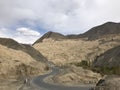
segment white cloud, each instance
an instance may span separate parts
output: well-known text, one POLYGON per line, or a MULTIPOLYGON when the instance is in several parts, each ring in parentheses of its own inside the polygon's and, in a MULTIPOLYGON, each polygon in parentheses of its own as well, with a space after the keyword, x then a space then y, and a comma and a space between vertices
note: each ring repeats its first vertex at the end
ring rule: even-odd
POLYGON ((41 37, 41 34, 38 32, 29 28, 21 27, 22 28, 17 28, 16 31, 10 30, 11 29, 1 28, 0 31, 0 37, 1 37, 4 38, 2 37, 7 38, 11 38, 19 42, 19 43, 32 44, 38 39, 41 37))
MULTIPOLYGON (((4 25, 3 26, 12 24, 20 21, 21 20, 27 21, 27 20, 31 22, 37 21, 40 26, 46 29, 63 33, 80 33, 84 32, 90 28, 97 25, 101 24, 108 21, 112 21, 119 22, 120 20, 120 10, 119 12, 120 6, 120 0, 11 0, 13 1, 5 0, 0 0, 0 26, 4 25)), ((36 24, 32 24, 34 25, 36 24)))
POLYGON ((21 27, 23 28, 17 28, 16 31, 20 34, 27 36, 40 36, 40 33, 36 31, 29 28, 21 27))

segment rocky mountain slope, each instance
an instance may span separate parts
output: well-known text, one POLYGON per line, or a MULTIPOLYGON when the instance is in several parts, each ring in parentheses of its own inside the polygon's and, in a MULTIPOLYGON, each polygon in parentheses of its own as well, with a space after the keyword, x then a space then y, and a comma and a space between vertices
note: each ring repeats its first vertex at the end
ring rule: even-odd
MULTIPOLYGON (((70 85, 77 84, 92 84, 97 82, 102 76, 98 73, 93 72, 90 70, 85 70, 87 69, 81 66, 86 65, 87 65, 87 67, 93 66, 94 67, 98 66, 101 67, 105 66, 111 67, 115 66, 115 67, 120 65, 120 36, 120 23, 115 23, 109 22, 102 25, 95 27, 91 29, 85 33, 77 35, 65 35, 67 36, 54 32, 49 32, 44 35, 33 44, 33 46, 23 44, 19 44, 19 43, 11 39, 5 38, 0 38, 0 80, 5 79, 24 79, 27 77, 38 75, 45 73, 48 69, 48 68, 45 63, 47 60, 51 61, 57 65, 62 67, 63 68, 61 72, 57 75, 53 77, 52 78, 53 83, 54 81, 61 84, 66 84, 70 85), (85 63, 80 63, 83 62, 85 63)), ((108 68, 110 71, 111 73, 111 68, 108 68)))
POLYGON ((52 38, 52 39, 57 41, 57 40, 72 39, 77 39, 82 38, 80 39, 85 38, 87 40, 94 40, 99 39, 105 36, 106 38, 106 36, 120 34, 120 23, 108 22, 103 24, 99 26, 97 26, 92 28, 86 32, 85 33, 76 35, 77 34, 63 35, 62 34, 55 32, 51 32, 53 31, 48 32, 41 37, 41 38, 37 40, 34 44, 41 42, 45 39, 52 38))
POLYGON ((111 49, 107 51, 103 54, 97 57, 93 63, 94 66, 101 67, 116 67, 120 66, 120 46, 118 46, 116 47, 111 49))
POLYGON ((92 28, 86 32, 82 34, 74 35, 67 35, 66 38, 71 39, 85 38, 87 38, 89 40, 94 40, 99 39, 105 36, 106 37, 108 35, 120 34, 120 23, 108 22, 106 23, 102 24, 104 25, 97 26, 92 28))
POLYGON ((48 32, 45 34, 39 39, 33 44, 35 44, 43 41, 44 39, 51 38, 55 40, 58 40, 65 39, 67 38, 63 35, 59 33, 50 31, 51 32, 48 32))
POLYGON ((108 22, 104 24, 93 28, 86 32, 81 35, 81 37, 87 37, 89 41, 90 40, 93 40, 98 39, 105 36, 113 34, 113 35, 116 34, 120 34, 120 23, 108 22))
POLYGON ((109 76, 105 77, 105 78, 100 80, 97 84, 94 90, 120 90, 120 76, 109 76))
POLYGON ((45 64, 46 58, 39 53, 41 52, 39 52, 32 47, 33 46, 19 44, 19 43, 11 39, 4 38, 0 38, 0 79, 23 79, 27 77, 32 77, 30 76, 38 75, 42 74, 46 72, 46 66, 45 64))
MULTIPOLYGON (((49 60, 53 61, 55 63, 60 65, 61 64, 76 62, 79 62, 83 60, 87 60, 89 62, 93 62, 94 59, 98 56, 102 54, 108 50, 117 46, 120 45, 120 34, 119 23, 113 23, 109 22, 102 25, 101 26, 95 27, 91 29, 87 32, 81 35, 84 37, 82 38, 73 39, 67 38, 68 39, 64 38, 68 36, 62 36, 62 38, 60 38, 62 40, 57 40, 53 38, 54 36, 58 36, 59 34, 54 33, 52 37, 52 35, 52 33, 49 38, 48 36, 46 39, 46 34, 41 38, 38 40, 37 41, 33 46, 45 56, 49 60), (92 41, 90 40, 83 39, 83 38, 88 37, 88 39, 92 39, 92 41), (42 42, 40 42, 38 41, 42 39, 42 42)), ((58 38, 60 37, 56 37, 58 38)), ((73 36, 74 38, 74 35, 73 36)))
MULTIPOLYGON (((85 83, 87 81, 92 82, 96 82, 99 80, 98 77, 102 77, 97 74, 96 72, 95 76, 96 74, 95 78, 92 71, 91 73, 89 69, 88 71, 88 75, 92 74, 90 75, 92 76, 84 76, 87 75, 83 73, 87 71, 84 69, 80 69, 82 66, 81 62, 87 62, 87 64, 86 65, 90 67, 93 63, 95 59, 102 55, 107 51, 120 45, 120 32, 119 23, 114 23, 108 22, 110 23, 106 23, 100 26, 95 27, 91 29, 87 32, 81 35, 68 35, 63 39, 57 40, 53 38, 49 37, 50 38, 42 38, 42 42, 39 42, 39 41, 32 46, 37 49, 39 51, 50 61, 51 61, 57 65, 63 67, 65 73, 62 73, 54 77, 53 76, 53 80, 57 80, 58 83, 65 84, 65 83, 70 84, 76 83, 76 84, 80 83, 80 81, 85 83), (65 67, 69 66, 69 68, 69 70, 65 67), (73 68, 72 65, 75 66, 77 67, 73 68), (84 74, 84 75, 81 75, 81 73, 84 74), (71 67, 73 69, 70 69, 71 67), (79 71, 80 73, 78 73, 79 71), (81 78, 82 76, 82 80, 81 78), (85 78, 86 77, 88 78, 85 78)), ((115 62, 116 64, 116 58, 111 61, 111 59, 112 58, 104 56, 106 57, 104 58, 109 60, 107 62, 115 62)), ((100 61, 102 65, 104 62, 104 60, 100 61)), ((94 64, 97 65, 97 64, 98 63, 94 64)), ((105 63, 107 64, 109 63, 105 63)), ((119 57, 119 54, 118 55, 119 57)), ((111 74, 111 71, 110 72, 111 74)))

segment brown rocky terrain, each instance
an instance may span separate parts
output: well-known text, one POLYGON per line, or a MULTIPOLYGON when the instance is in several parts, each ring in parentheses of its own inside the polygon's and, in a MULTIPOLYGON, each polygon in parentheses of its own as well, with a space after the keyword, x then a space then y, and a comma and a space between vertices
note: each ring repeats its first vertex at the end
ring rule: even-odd
POLYGON ((95 73, 90 70, 84 69, 81 67, 77 67, 73 65, 71 66, 70 66, 66 68, 61 69, 60 73, 56 74, 58 75, 48 77, 45 81, 50 83, 62 85, 73 86, 77 86, 82 85, 80 86, 84 85, 82 86, 87 85, 93 85, 97 83, 102 77, 99 73, 95 73))
POLYGON ((46 57, 49 59, 47 60, 52 60, 54 63, 59 64, 69 63, 78 61, 78 62, 83 60, 87 60, 87 61, 91 62, 98 56, 102 54, 106 51, 119 45, 120 45, 120 27, 119 23, 118 23, 109 22, 102 25, 95 27, 84 33, 79 35, 73 35, 71 36, 69 35, 65 36, 61 34, 52 32, 49 32, 44 35, 38 40, 35 42, 33 46, 38 50, 46 57), (74 36, 77 38, 75 40, 74 36))
MULTIPOLYGON (((79 77, 85 78, 81 75, 77 73, 79 72, 84 73, 85 68, 82 72, 82 69, 78 69, 82 66, 80 62, 85 61, 87 62, 87 66, 90 68, 92 65, 94 61, 97 58, 102 55, 107 51, 111 49, 120 45, 120 27, 119 23, 115 23, 109 22, 102 25, 95 27, 91 29, 87 32, 81 35, 69 35, 65 36, 66 38, 59 40, 57 40, 52 37, 47 38, 45 37, 43 38, 42 36, 42 42, 39 42, 39 39, 37 43, 34 43, 33 47, 35 48, 43 54, 48 60, 53 62, 54 63, 59 66, 63 66, 64 68, 65 73, 61 73, 61 74, 56 76, 56 81, 57 79, 59 83, 64 83, 64 82, 69 84, 73 82, 75 83, 75 82, 79 83, 81 81, 85 82, 85 79, 82 80, 79 77), (68 65, 74 65, 78 67, 74 68, 73 69, 73 70, 70 69, 66 71, 66 66, 68 65), (78 70, 75 72, 73 71, 78 70)), ((90 77, 91 78, 90 82, 95 81, 92 76, 91 76, 87 78, 88 82, 90 77)), ((88 73, 91 73, 89 70, 88 73)), ((70 68, 72 66, 68 67, 70 68)), ((115 58, 113 61, 114 62, 115 58)), ((98 78, 96 81, 97 82, 98 78)), ((97 76, 96 77, 97 79, 97 76)))
POLYGON ((20 44, 13 40, 12 39, 0 38, 0 90, 17 90, 23 82, 18 82, 22 80, 23 81, 26 79, 24 78, 29 78, 35 76, 37 76, 43 74, 47 72, 47 65, 45 63, 47 59, 41 54, 31 46, 27 45, 24 45, 20 44))
POLYGON ((104 24, 93 28, 86 32, 81 35, 81 37, 87 37, 89 41, 90 40, 95 40, 101 38, 101 37, 113 34, 117 34, 120 33, 120 23, 108 22, 104 24))
POLYGON ((45 62, 46 58, 40 54, 41 53, 35 50, 35 49, 28 45, 22 45, 11 39, 2 39, 1 37, 0 41, 1 39, 0 46, 0 77, 1 79, 12 78, 16 78, 20 79, 20 77, 25 77, 33 75, 39 75, 40 73, 42 74, 45 70, 45 66, 46 68, 45 62), (10 72, 13 71, 12 73, 10 72))
POLYGON ((105 23, 102 25, 94 27, 88 31, 82 34, 74 35, 76 34, 71 35, 67 35, 66 38, 71 39, 85 38, 87 38, 89 40, 94 40, 99 39, 105 36, 106 37, 108 35, 112 34, 116 34, 120 33, 120 23, 108 22, 106 23, 105 23))
POLYGON ((108 22, 103 24, 99 26, 97 26, 92 28, 86 32, 82 34, 79 34, 75 35, 77 34, 63 35, 59 33, 55 32, 53 32, 51 31, 45 34, 39 39, 38 39, 34 44, 41 42, 45 39, 52 38, 52 39, 58 41, 56 40, 60 41, 58 40, 71 39, 81 39, 79 38, 83 39, 83 38, 87 40, 96 40, 101 38, 104 37, 111 35, 113 35, 120 34, 120 23, 108 22))
POLYGON ((59 33, 50 31, 45 34, 39 39, 33 44, 35 44, 43 41, 44 39, 51 38, 54 40, 59 40, 66 39, 66 36, 63 35, 59 33))
POLYGON ((94 90, 120 90, 120 76, 109 76, 105 77, 105 78, 100 80, 97 84, 97 85, 94 90))
MULTIPOLYGON (((115 73, 114 72, 114 68, 116 73, 120 71, 116 70, 119 67, 112 68, 108 68, 110 66, 119 66, 120 64, 119 60, 120 52, 119 54, 120 38, 120 27, 119 23, 115 23, 109 22, 102 25, 95 27, 91 29, 85 33, 77 35, 65 35, 67 36, 54 32, 49 32, 47 33, 33 44, 33 46, 20 44, 15 41, 11 39, 7 39, 3 38, 0 39, 0 77, 1 81, 4 79, 12 80, 21 79, 45 73, 48 68, 45 64, 47 60, 51 61, 57 65, 62 67, 61 72, 56 75, 57 76, 52 76, 47 78, 46 81, 51 83, 51 82, 60 84, 69 85, 93 84, 97 83, 102 77, 99 73, 94 73, 96 72, 91 71, 91 68, 98 66, 100 67, 105 66, 105 68, 100 71, 105 72, 105 73, 101 75, 108 74, 117 74, 115 73), (107 69, 106 70, 106 66, 108 66, 107 69)), ((106 81, 111 79, 105 79, 106 81)), ((1 87, 3 84, 1 83, 0 82, 1 87)), ((8 89, 0 89, 2 90, 6 90, 8 89)), ((115 81, 116 83, 119 81, 115 81)))
POLYGON ((85 60, 89 62, 91 62, 98 56, 102 54, 106 51, 110 49, 119 45, 120 45, 119 39, 120 41, 120 36, 118 35, 114 36, 114 35, 109 36, 111 37, 107 37, 92 41, 88 41, 79 39, 67 39, 59 41, 56 41, 50 38, 48 39, 44 39, 42 43, 38 43, 33 46, 38 50, 46 57, 47 57, 47 59, 53 62, 58 65, 61 65, 69 63, 80 62, 83 60, 85 60))
POLYGON ((107 51, 103 54, 97 57, 93 63, 94 66, 97 67, 116 67, 120 66, 120 46, 118 46, 116 47, 111 49, 107 51))

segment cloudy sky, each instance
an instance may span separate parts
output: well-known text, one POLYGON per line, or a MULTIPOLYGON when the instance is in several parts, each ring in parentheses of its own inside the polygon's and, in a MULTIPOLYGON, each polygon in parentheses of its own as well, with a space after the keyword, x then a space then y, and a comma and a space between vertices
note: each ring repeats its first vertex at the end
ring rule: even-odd
POLYGON ((120 22, 120 0, 0 0, 0 37, 3 37, 12 38, 16 40, 21 43, 32 43, 37 39, 43 35, 45 33, 49 31, 53 31, 58 32, 64 34, 75 34, 82 33, 88 30, 93 27, 104 23, 110 21, 116 22, 120 22))

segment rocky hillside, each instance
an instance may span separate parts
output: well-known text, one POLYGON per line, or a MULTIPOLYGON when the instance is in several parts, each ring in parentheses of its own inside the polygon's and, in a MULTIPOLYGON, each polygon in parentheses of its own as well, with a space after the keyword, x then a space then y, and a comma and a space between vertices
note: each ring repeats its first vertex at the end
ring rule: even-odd
POLYGON ((10 48, 14 49, 19 50, 24 48, 25 47, 12 39, 8 38, 0 38, 0 44, 9 48, 10 48))
POLYGON ((51 38, 55 40, 59 40, 67 38, 65 36, 61 34, 56 32, 50 32, 52 31, 48 32, 45 34, 39 39, 33 44, 35 44, 43 41, 44 39, 51 38))
POLYGON ((48 81, 50 83, 54 83, 62 85, 74 86, 73 85, 75 86, 84 85, 94 84, 98 82, 102 77, 99 73, 95 73, 90 70, 83 69, 82 67, 77 67, 73 65, 72 66, 65 68, 61 69, 61 72, 55 76, 52 76, 46 79, 46 81, 48 81))
POLYGON ((99 26, 94 27, 86 32, 82 34, 74 35, 67 35, 66 37, 69 39, 74 39, 83 38, 87 38, 89 40, 94 40, 99 39, 103 37, 105 37, 109 35, 113 35, 120 34, 120 23, 108 22, 104 24, 99 26))
POLYGON ((107 51, 103 54, 97 57, 95 61, 93 63, 94 66, 101 67, 116 67, 120 66, 120 46, 118 46, 116 47, 111 49, 107 51))
POLYGON ((50 32, 52 31, 48 32, 35 42, 34 44, 41 42, 45 39, 52 38, 52 39, 58 41, 56 40, 70 39, 77 39, 82 38, 80 39, 84 38, 88 40, 94 40, 99 39, 103 37, 110 36, 108 35, 113 35, 120 34, 120 23, 108 22, 99 26, 94 27, 89 30, 86 32, 85 33, 76 35, 76 34, 67 35, 63 35, 59 33, 55 32, 50 32))
POLYGON ((4 38, 0 38, 0 79, 21 79, 26 77, 30 77, 35 75, 39 75, 45 73, 46 71, 46 66, 45 64, 46 58, 39 53, 41 52, 36 51, 32 46, 19 44, 19 43, 11 39, 4 38))
POLYGON ((105 77, 105 78, 100 80, 97 84, 94 90, 120 90, 120 76, 109 76, 105 77))
MULTIPOLYGON (((53 81, 57 82, 61 84, 67 84, 69 85, 75 83, 75 84, 82 83, 96 82, 99 80, 98 77, 101 78, 98 73, 93 73, 93 72, 89 70, 85 70, 86 68, 92 69, 88 67, 93 65, 91 64, 98 65, 104 65, 105 60, 106 62, 105 66, 106 65, 113 65, 117 63, 118 66, 120 63, 118 59, 119 55, 118 50, 116 53, 116 49, 112 54, 112 51, 109 57, 109 54, 104 54, 109 50, 113 48, 118 47, 120 46, 120 31, 119 27, 120 25, 118 23, 114 23, 108 22, 110 23, 106 23, 100 26, 95 27, 90 30, 87 32, 81 35, 68 35, 63 38, 61 38, 58 40, 55 39, 50 37, 42 39, 42 42, 39 42, 40 39, 38 40, 39 41, 32 46, 37 49, 40 52, 50 61, 51 61, 57 65, 63 67, 63 72, 65 73, 62 73, 54 77, 53 76, 53 81), (103 56, 101 60, 101 56, 104 55, 106 56, 104 58, 103 60, 103 56), (98 58, 100 57, 99 61, 95 59, 98 58), (69 66, 69 67, 67 70, 66 67, 69 66), (81 67, 84 67, 84 69, 81 69, 81 67), (71 67, 73 68, 71 70, 70 67, 71 67), (75 66, 76 67, 72 67, 73 66, 71 65, 75 66), (86 76, 86 72, 88 73, 86 76), (91 75, 91 76, 88 75, 92 74, 91 75), (95 74, 95 78, 94 76, 95 74), (113 54, 114 53, 116 54, 113 54), (107 59, 109 60, 106 60, 107 59), (84 63, 81 63, 82 62, 84 63), (94 62, 96 63, 93 63, 94 62), (102 63, 99 63, 100 62, 102 63), (87 66, 84 66, 85 65, 87 66)), ((114 68, 103 68, 103 69, 102 73, 100 72, 103 75, 107 73, 108 74, 118 74, 118 69, 114 68), (103 74, 103 71, 104 72, 106 73, 103 74)), ((101 71, 101 68, 100 69, 101 71)))
POLYGON ((38 51, 30 45, 24 44, 20 44, 14 40, 9 38, 0 38, 0 44, 9 48, 16 50, 20 50, 28 54, 33 58, 38 61, 45 62, 48 60, 38 51))
POLYGON ((81 35, 81 37, 87 37, 89 41, 90 40, 94 40, 102 37, 105 36, 113 34, 120 34, 120 23, 118 23, 108 22, 104 24, 93 28, 81 35))
POLYGON ((52 39, 43 39, 45 40, 41 43, 34 44, 33 46, 39 51, 46 57, 47 57, 48 60, 52 61, 58 65, 69 63, 80 62, 83 60, 85 60, 91 62, 98 56, 102 54, 106 51, 110 49, 119 45, 120 45, 120 36, 118 35, 114 36, 111 36, 92 41, 88 41, 79 39, 73 40, 75 39, 67 39, 59 41, 56 41, 52 39))
POLYGON ((88 62, 92 62, 98 56, 102 54, 108 50, 117 46, 120 45, 120 24, 118 23, 109 22, 104 24, 93 28, 86 32, 87 33, 76 35, 69 35, 65 36, 61 34, 52 32, 49 32, 44 35, 43 36, 43 37, 36 41, 33 46, 44 55, 48 59, 52 61, 57 64, 69 63, 74 62, 79 62, 83 60, 87 60, 88 62), (85 39, 89 38, 88 39, 88 40, 85 39))

